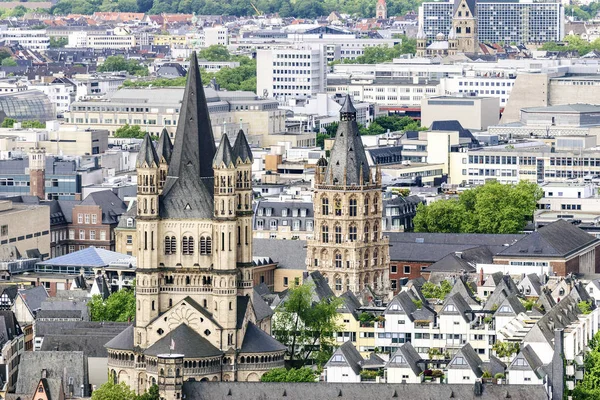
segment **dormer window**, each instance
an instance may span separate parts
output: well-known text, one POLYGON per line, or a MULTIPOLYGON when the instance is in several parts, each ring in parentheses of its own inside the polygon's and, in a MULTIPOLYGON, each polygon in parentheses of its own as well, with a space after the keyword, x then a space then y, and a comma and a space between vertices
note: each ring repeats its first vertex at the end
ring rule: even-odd
POLYGON ((133 227, 133 218, 127 218, 126 224, 127 222, 127 227, 129 228, 133 227))
POLYGON ((288 212, 287 208, 283 208, 285 209, 282 209, 281 216, 283 217, 287 217, 288 213, 288 212))
POLYGON ((345 358, 341 355, 339 354, 337 354, 333 356, 332 361, 335 362, 345 362, 345 358))
POLYGON ((467 364, 464 358, 462 357, 456 357, 453 363, 455 365, 467 365, 467 364))
POLYGON ((444 310, 448 312, 456 312, 457 310, 457 309, 454 304, 448 304, 445 308, 444 310))
POLYGON ((265 208, 266 216, 271 216, 272 214, 272 208, 265 208))

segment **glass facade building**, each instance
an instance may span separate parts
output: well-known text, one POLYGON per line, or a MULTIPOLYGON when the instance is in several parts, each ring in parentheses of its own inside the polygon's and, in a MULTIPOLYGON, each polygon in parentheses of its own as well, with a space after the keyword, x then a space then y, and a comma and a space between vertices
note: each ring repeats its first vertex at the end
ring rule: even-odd
MULTIPOLYGON (((510 1, 489 1, 477 3, 478 33, 478 41, 486 43, 522 44, 535 43, 542 43, 550 41, 560 41, 564 35, 564 9, 560 3, 542 2, 522 2, 510 1)), ((424 30, 429 40, 434 40, 436 35, 440 32, 447 36, 452 24, 453 2, 424 2, 420 9, 424 30)))
POLYGON ((0 109, 5 113, 8 118, 12 118, 18 121, 31 120, 36 120, 42 122, 56 119, 56 115, 54 107, 47 96, 43 92, 36 90, 29 90, 12 93, 0 94, 0 109))

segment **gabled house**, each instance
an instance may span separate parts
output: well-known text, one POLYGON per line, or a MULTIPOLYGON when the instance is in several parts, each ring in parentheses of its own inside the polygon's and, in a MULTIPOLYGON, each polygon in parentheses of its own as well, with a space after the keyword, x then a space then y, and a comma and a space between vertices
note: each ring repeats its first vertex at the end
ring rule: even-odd
POLYGON ((18 322, 25 333, 25 351, 32 350, 33 346, 33 324, 36 318, 36 314, 41 308, 43 301, 49 297, 46 289, 42 286, 38 286, 19 291, 18 295, 12 307, 12 309, 18 322))
POLYGON ((481 366, 482 362, 480 358, 469 343, 467 344, 460 349, 459 349, 450 362, 447 367, 447 383, 450 384, 472 384, 478 379, 482 377, 483 373, 481 366))
POLYGON ((425 368, 425 364, 410 342, 407 342, 396 350, 390 357, 390 359, 385 366, 386 383, 420 383, 422 379, 421 375, 425 368))
POLYGON ((519 290, 525 297, 530 298, 537 298, 541 295, 542 291, 542 282, 537 274, 529 274, 524 276, 522 280, 517 284, 519 290))
POLYGON ((511 294, 511 295, 505 298, 503 302, 499 304, 493 315, 495 320, 495 328, 498 330, 502 328, 519 314, 526 311, 525 307, 523 305, 515 294, 511 294))
POLYGON ((361 381, 360 373, 361 369, 360 363, 364 361, 363 358, 351 342, 346 342, 335 351, 325 366, 326 382, 331 383, 346 383, 355 382, 357 383, 361 381))
POLYGON ((594 279, 587 284, 585 288, 590 297, 593 298, 594 301, 596 305, 600 305, 600 279, 594 279))
POLYGON ((527 345, 521 349, 519 353, 512 361, 507 369, 508 380, 510 384, 531 385, 539 385, 544 383, 547 373, 542 367, 544 365, 531 346, 527 345))

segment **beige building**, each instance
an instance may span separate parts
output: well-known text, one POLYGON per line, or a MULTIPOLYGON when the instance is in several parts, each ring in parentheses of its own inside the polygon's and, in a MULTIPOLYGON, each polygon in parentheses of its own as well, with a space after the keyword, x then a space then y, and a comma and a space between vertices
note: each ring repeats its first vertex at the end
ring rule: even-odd
POLYGON ((34 129, 0 128, 0 152, 13 152, 18 151, 27 152, 31 148, 44 148, 48 154, 76 156, 99 154, 106 152, 108 148, 108 131, 99 129, 89 130, 84 130, 74 126, 61 127, 59 130, 47 129, 48 130, 34 129))
POLYGON ((456 120, 459 121, 463 128, 474 130, 486 130, 489 126, 498 124, 499 120, 499 98, 495 97, 486 97, 464 96, 459 97, 449 96, 435 96, 421 99, 421 125, 425 127, 430 127, 434 121, 456 120))
POLYGON ((43 257, 48 257, 50 253, 50 208, 47 206, 28 204, 18 204, 8 200, 0 201, 0 245, 14 245, 22 257, 26 258, 29 251, 38 250, 43 257))
POLYGON ((126 213, 122 215, 117 226, 114 230, 115 238, 115 252, 130 255, 136 257, 137 255, 137 245, 136 247, 137 239, 136 220, 137 208, 137 203, 132 204, 126 213))
POLYGON ((379 169, 373 177, 358 130, 356 119, 356 111, 348 94, 340 113, 340 122, 328 163, 323 157, 317 162, 314 190, 314 217, 315 237, 307 241, 307 258, 306 263, 308 272, 319 271, 337 296, 349 290, 355 293, 370 289, 377 294, 386 294, 389 290, 389 245, 387 237, 383 237, 381 228, 382 212, 381 173, 379 169))
POLYGON ((109 377, 114 381, 127 383, 136 393, 142 393, 153 384, 158 384, 161 398, 181 398, 183 380, 210 381, 259 381, 261 376, 270 369, 284 366, 285 347, 270 336, 272 310, 254 290, 254 265, 252 255, 252 155, 244 131, 239 131, 232 147, 226 134, 222 136, 219 147, 215 149, 206 100, 195 53, 191 60, 174 147, 160 145, 155 149, 149 136, 145 137, 137 161, 138 187, 136 229, 137 264, 136 275, 136 322, 107 344, 109 377))
MULTIPOLYGON (((180 112, 183 88, 171 87, 169 88, 124 88, 112 93, 108 93, 105 98, 83 101, 77 101, 71 104, 70 111, 65 113, 65 122, 69 125, 74 125, 80 128, 101 129, 108 130, 111 136, 120 127, 126 124, 139 126, 152 135, 159 136, 164 127, 174 137, 180 112)), ((238 91, 231 92, 205 88, 208 109, 213 132, 218 135, 225 133, 233 137, 241 128, 246 132, 251 142, 261 143, 262 137, 285 132, 285 110, 279 110, 277 101, 259 98, 255 93, 238 91)))

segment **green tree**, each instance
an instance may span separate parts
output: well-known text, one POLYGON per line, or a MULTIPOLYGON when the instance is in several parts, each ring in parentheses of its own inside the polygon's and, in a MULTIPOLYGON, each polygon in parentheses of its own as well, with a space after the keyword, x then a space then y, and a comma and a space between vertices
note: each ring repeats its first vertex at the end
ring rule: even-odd
POLYGON ((10 118, 5 118, 2 122, 1 127, 4 128, 11 128, 13 127, 15 122, 17 122, 16 119, 10 118))
POLYGON ((208 47, 199 51, 197 55, 199 59, 204 59, 208 61, 231 61, 231 56, 229 52, 225 46, 221 45, 212 45, 208 47))
POLYGON ((137 396, 137 400, 160 400, 159 389, 157 385, 153 384, 146 392, 141 395, 137 396))
POLYGON ((137 397, 134 391, 132 390, 123 382, 116 384, 110 380, 96 389, 92 394, 92 400, 137 400, 137 397))
POLYGON ((515 185, 503 184, 496 181, 489 181, 484 185, 462 192, 457 199, 441 200, 434 202, 429 205, 419 205, 414 219, 415 231, 420 232, 469 233, 517 233, 522 231, 526 224, 532 217, 538 200, 544 195, 537 184, 523 181, 515 185))
POLYGON ((114 133, 114 137, 119 138, 134 138, 143 139, 146 133, 141 129, 139 125, 130 125, 126 123, 126 124, 118 128, 114 133))
POLYGON ((34 129, 43 129, 46 127, 45 123, 35 120, 26 120, 21 122, 21 127, 25 129, 33 128, 34 129))
POLYGON ((11 66, 9 67, 17 66, 17 62, 12 58, 4 58, 1 63, 2 66, 11 66))
POLYGON ((591 313, 592 311, 592 307, 589 301, 582 301, 578 303, 578 308, 580 309, 581 313, 586 315, 591 313))
POLYGON ((326 298, 314 303, 312 299, 314 289, 312 285, 304 284, 290 288, 286 299, 276 308, 273 320, 273 332, 276 339, 288 347, 288 353, 291 361, 297 360, 300 365, 304 365, 312 356, 321 363, 326 361, 331 354, 334 342, 334 335, 340 328, 337 322, 338 315, 337 310, 341 303, 339 298, 326 298), (313 355, 314 351, 318 354, 313 355))
POLYGON ((142 64, 135 60, 127 60, 122 56, 108 56, 102 65, 98 66, 98 71, 102 72, 125 71, 132 75, 143 76, 148 76, 148 68, 142 64))
POLYGON ((51 37, 49 47, 52 48, 60 48, 65 47, 68 43, 68 39, 66 38, 57 38, 51 37))
POLYGON ((421 290, 422 294, 427 298, 436 298, 442 300, 444 300, 446 296, 450 293, 452 289, 452 285, 448 281, 444 280, 438 285, 431 282, 426 282, 422 285, 421 290))
POLYGON ((186 82, 186 77, 180 77, 176 78, 159 78, 147 80, 127 80, 123 83, 123 87, 132 87, 136 88, 153 86, 151 87, 180 87, 185 86, 186 82))
POLYGON ((496 341, 492 347, 492 349, 498 357, 503 358, 507 358, 514 354, 518 354, 520 350, 520 344, 515 342, 510 342, 496 341))
POLYGON ((584 356, 584 374, 583 379, 577 385, 573 391, 572 395, 574 400, 581 400, 596 399, 600 398, 600 332, 597 332, 588 345, 590 349, 584 356))
POLYGON ((302 368, 291 368, 293 369, 277 368, 273 369, 264 374, 261 378, 261 382, 316 382, 317 375, 315 371, 306 367, 302 368))
POLYGON ((90 312, 91 321, 102 321, 125 322, 133 320, 135 316, 135 294, 133 290, 129 289, 123 289, 113 293, 105 300, 99 295, 94 295, 88 303, 88 307, 90 312))

